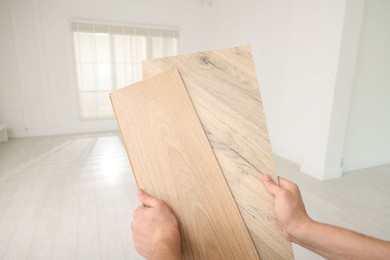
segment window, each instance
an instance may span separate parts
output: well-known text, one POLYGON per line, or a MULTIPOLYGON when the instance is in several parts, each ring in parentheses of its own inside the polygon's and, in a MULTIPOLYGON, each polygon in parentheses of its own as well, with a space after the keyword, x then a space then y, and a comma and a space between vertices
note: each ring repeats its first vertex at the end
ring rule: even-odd
POLYGON ((150 58, 157 58, 166 56, 177 55, 178 51, 178 30, 166 28, 145 27, 122 25, 93 23, 74 21, 72 25, 75 55, 80 111, 81 118, 86 119, 113 118, 113 113, 109 99, 109 94, 112 90, 124 87, 142 79, 142 60, 150 58))

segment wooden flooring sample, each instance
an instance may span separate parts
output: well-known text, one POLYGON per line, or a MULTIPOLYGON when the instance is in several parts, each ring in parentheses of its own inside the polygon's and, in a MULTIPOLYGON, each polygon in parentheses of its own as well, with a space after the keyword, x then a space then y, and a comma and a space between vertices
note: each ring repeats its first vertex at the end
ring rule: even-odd
POLYGON ((265 191, 261 181, 262 173, 266 172, 275 178, 275 166, 265 121, 262 103, 250 46, 241 47, 211 51, 144 61, 143 66, 144 78, 151 77, 173 67, 178 69, 204 129, 237 205, 249 231, 258 253, 263 260, 272 259, 293 259, 291 243, 284 238, 281 228, 274 215, 274 198, 265 191))
POLYGON ((138 186, 155 196, 164 200, 170 205, 179 219, 181 227, 184 259, 198 260, 205 259, 259 259, 257 253, 250 236, 232 196, 194 108, 177 70, 173 69, 151 78, 111 93, 111 100, 134 173, 138 186))

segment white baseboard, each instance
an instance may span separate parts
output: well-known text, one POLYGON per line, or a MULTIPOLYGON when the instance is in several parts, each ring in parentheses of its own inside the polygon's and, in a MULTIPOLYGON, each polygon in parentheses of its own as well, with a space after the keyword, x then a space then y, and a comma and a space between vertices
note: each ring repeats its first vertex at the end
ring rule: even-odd
POLYGON ((329 180, 338 178, 342 177, 342 169, 341 167, 337 167, 319 168, 317 167, 312 165, 310 166, 306 164, 302 164, 300 170, 304 173, 320 180, 329 180))
POLYGON ((101 126, 97 127, 93 126, 81 127, 73 127, 51 128, 45 128, 29 129, 25 131, 20 131, 16 132, 14 131, 9 132, 9 137, 12 138, 37 137, 40 136, 65 135, 68 134, 77 134, 92 133, 111 132, 118 131, 118 128, 114 125, 109 125, 105 126, 101 126))
POLYGON ((344 164, 342 168, 343 170, 343 172, 348 172, 355 171, 363 169, 370 168, 383 165, 390 164, 390 157, 389 159, 374 161, 368 162, 350 163, 344 162, 344 164))

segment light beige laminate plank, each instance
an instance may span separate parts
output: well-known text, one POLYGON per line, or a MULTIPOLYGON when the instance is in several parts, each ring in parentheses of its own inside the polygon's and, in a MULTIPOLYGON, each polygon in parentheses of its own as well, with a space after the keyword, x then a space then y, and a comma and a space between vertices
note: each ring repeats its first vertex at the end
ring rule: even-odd
POLYGON ((291 244, 284 237, 281 229, 274 215, 273 197, 265 191, 261 181, 261 175, 265 172, 276 178, 274 161, 267 130, 265 118, 251 50, 249 46, 225 49, 157 59, 143 61, 143 74, 145 79, 156 75, 173 67, 178 69, 204 129, 237 205, 247 226, 261 259, 293 259, 291 244))
POLYGON ((232 197, 217 161, 179 75, 177 69, 171 69, 165 73, 111 93, 111 99, 117 119, 138 185, 153 195, 166 201, 177 215, 181 226, 183 251, 183 259, 249 259, 259 259, 248 232, 232 197))
POLYGON ((97 184, 96 196, 97 204, 98 230, 99 228, 100 245, 101 259, 108 259, 125 260, 124 256, 120 236, 116 236, 115 234, 118 234, 118 229, 117 220, 115 219, 115 215, 114 206, 112 202, 111 193, 110 189, 108 189, 106 184, 107 180, 104 179, 102 182, 97 184))
POLYGON ((94 259, 98 260, 101 259, 100 249, 99 234, 99 227, 97 217, 95 187, 96 183, 95 179, 91 175, 91 179, 80 183, 79 200, 78 218, 77 235, 77 248, 76 259, 94 259))

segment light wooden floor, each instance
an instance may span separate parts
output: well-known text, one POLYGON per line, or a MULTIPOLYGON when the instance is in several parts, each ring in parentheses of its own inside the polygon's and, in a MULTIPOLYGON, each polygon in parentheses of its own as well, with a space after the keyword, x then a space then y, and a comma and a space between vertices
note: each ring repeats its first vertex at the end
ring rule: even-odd
MULTIPOLYGON (((134 251, 129 227, 133 211, 138 205, 134 195, 136 189, 125 151, 118 136, 114 133, 107 134, 62 136, 19 139, 12 139, 7 143, 0 143, 0 259, 142 259, 134 251)), ((300 186, 309 214, 315 219, 349 228, 390 241, 390 165, 350 173, 337 180, 322 182, 301 174, 298 166, 284 159, 277 158, 278 173, 294 181, 300 186)), ((296 259, 323 259, 295 245, 294 250, 296 259)))

